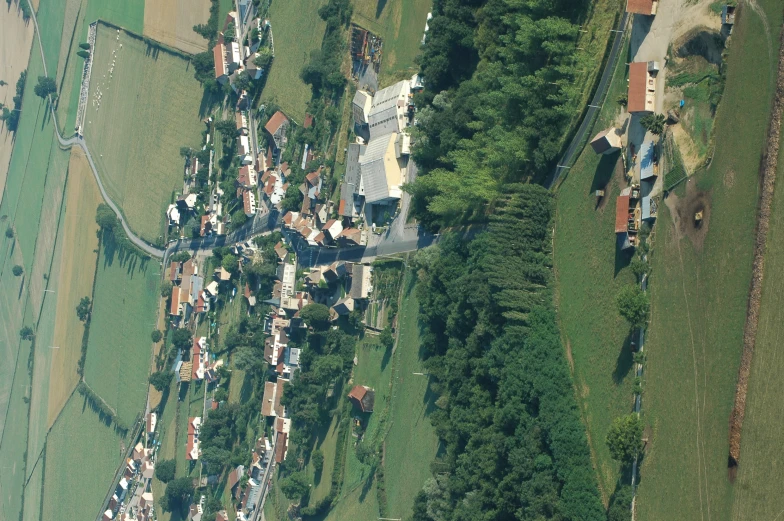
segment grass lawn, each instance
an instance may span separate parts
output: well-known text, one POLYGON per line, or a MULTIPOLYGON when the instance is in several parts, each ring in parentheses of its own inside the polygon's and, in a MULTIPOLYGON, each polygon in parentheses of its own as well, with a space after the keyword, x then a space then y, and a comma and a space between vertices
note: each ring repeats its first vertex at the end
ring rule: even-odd
POLYGON ((339 429, 339 416, 336 415, 322 436, 316 442, 313 448, 321 450, 324 456, 324 462, 321 474, 317 476, 315 472, 311 461, 307 467, 308 477, 313 480, 315 484, 310 495, 310 503, 315 504, 327 496, 331 488, 331 478, 335 465, 335 455, 339 439, 338 433, 339 429))
MULTIPOLYGON (((628 325, 618 314, 615 299, 621 287, 634 281, 634 277, 626 266, 629 259, 616 255, 615 232, 615 200, 621 188, 622 178, 612 181, 618 156, 597 156, 587 146, 558 190, 554 243, 554 254, 559 318, 563 340, 574 378, 577 398, 587 430, 593 460, 602 494, 606 501, 613 492, 620 468, 611 458, 605 443, 606 434, 613 419, 630 411, 632 404, 632 361, 628 343, 628 325), (593 191, 605 187, 607 203, 598 209, 593 191)), ((626 67, 621 59, 617 68, 605 103, 594 129, 606 128, 615 118, 620 108, 614 101, 626 85, 626 67)))
POLYGON ((320 49, 326 25, 317 12, 322 5, 326 4, 326 0, 302 0, 297 2, 273 2, 269 9, 269 16, 272 27, 275 46, 275 59, 262 94, 262 99, 275 101, 287 115, 301 125, 304 120, 306 107, 311 97, 311 87, 302 81, 300 74, 303 68, 309 61, 311 51, 320 49))
POLYGON ((75 394, 69 401, 48 437, 45 465, 44 492, 42 519, 68 518, 73 519, 91 518, 97 514, 113 476, 121 460, 125 446, 122 440, 111 427, 107 427, 90 408, 81 395, 75 394))
MULTIPOLYGON (((733 402, 751 272, 753 234, 758 193, 758 168, 768 122, 776 49, 768 55, 765 31, 759 17, 750 13, 736 23, 729 57, 726 91, 715 122, 716 154, 710 168, 690 182, 710 194, 710 224, 701 250, 675 230, 669 210, 660 211, 651 286, 653 320, 646 349, 648 357, 644 402, 645 420, 653 429, 644 464, 637 502, 638 520, 769 518, 782 507, 779 496, 767 494, 771 489, 749 487, 775 487, 776 483, 763 483, 771 474, 777 453, 766 449, 765 440, 780 435, 779 425, 768 420, 770 412, 759 409, 770 382, 764 377, 773 367, 762 368, 760 364, 771 363, 771 318, 776 302, 771 293, 773 281, 766 281, 758 341, 760 351, 754 361, 742 449, 741 473, 733 488, 727 477, 728 419, 733 402), (757 504, 757 494, 765 495, 764 504, 757 504), (746 137, 740 144, 735 139, 739 132, 746 137)), ((767 15, 770 28, 781 27, 781 5, 772 0, 760 2, 767 15)), ((778 246, 769 241, 771 265, 765 266, 768 277, 775 276, 778 246)), ((778 193, 772 231, 780 216, 778 193)), ((778 42, 778 32, 771 35, 772 42, 778 42)))
POLYGON ((401 75, 401 71, 407 71, 409 76, 417 71, 414 59, 421 49, 421 44, 428 12, 432 9, 432 0, 402 0, 396 1, 358 0, 353 3, 354 7, 352 21, 358 25, 369 30, 384 39, 383 56, 381 70, 382 77, 389 77, 389 82, 401 75))
POLYGON ((194 78, 189 62, 181 57, 149 46, 142 40, 99 24, 85 127, 85 137, 107 190, 113 199, 122 209, 134 231, 152 243, 164 234, 164 212, 174 193, 182 190, 183 159, 179 155, 180 146, 198 146, 204 127, 200 120, 201 87, 194 78))
POLYGON ((98 264, 85 372, 85 380, 111 407, 115 408, 120 418, 129 426, 138 414, 143 411, 145 403, 152 345, 150 335, 154 323, 159 284, 159 266, 157 261, 143 260, 132 254, 124 254, 117 250, 113 240, 103 240, 98 264))
POLYGON ((389 420, 389 429, 385 443, 385 482, 388 501, 389 517, 405 519, 412 515, 413 499, 431 476, 430 465, 437 453, 439 441, 429 419, 429 415, 433 408, 432 401, 435 397, 429 392, 428 377, 412 374, 416 372, 424 372, 419 352, 420 344, 418 320, 419 304, 414 293, 414 274, 408 274, 398 318, 398 341, 393 363, 394 369, 393 395, 389 420))

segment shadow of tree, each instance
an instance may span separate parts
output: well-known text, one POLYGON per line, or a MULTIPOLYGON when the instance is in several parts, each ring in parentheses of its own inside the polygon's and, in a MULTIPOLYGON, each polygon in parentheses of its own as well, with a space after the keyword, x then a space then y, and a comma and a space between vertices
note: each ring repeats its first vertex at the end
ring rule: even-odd
POLYGON ((633 336, 634 332, 630 331, 625 340, 616 360, 616 365, 612 375, 614 383, 617 385, 622 383, 633 367, 633 336))

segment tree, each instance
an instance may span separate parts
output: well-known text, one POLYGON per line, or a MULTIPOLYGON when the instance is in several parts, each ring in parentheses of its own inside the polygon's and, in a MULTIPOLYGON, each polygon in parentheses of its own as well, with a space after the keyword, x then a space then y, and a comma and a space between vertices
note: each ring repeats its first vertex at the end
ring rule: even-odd
POLYGON ((650 132, 655 135, 659 135, 663 133, 666 120, 665 116, 662 114, 651 113, 644 116, 640 119, 640 123, 644 128, 650 132))
POLYGON ((191 257, 190 253, 186 251, 181 251, 174 254, 169 258, 173 262, 184 262, 188 261, 191 257))
POLYGON ((221 265, 225 270, 231 272, 229 273, 235 274, 238 270, 238 261, 237 257, 231 254, 228 254, 223 257, 221 265))
POLYGON ((24 326, 20 331, 20 337, 24 340, 32 340, 34 337, 34 333, 33 329, 29 326, 24 326))
POLYGON ((189 504, 189 500, 194 490, 192 479, 188 477, 183 477, 172 480, 168 483, 163 497, 161 501, 161 506, 164 512, 174 512, 176 508, 182 513, 189 504))
POLYGON ((299 500, 308 493, 310 484, 304 472, 296 472, 280 481, 280 486, 286 497, 294 501, 299 500))
POLYGON ((273 56, 270 48, 265 47, 258 50, 258 55, 254 59, 254 63, 259 69, 264 69, 271 63, 273 56))
POLYGON ((641 280, 642 276, 648 272, 648 264, 637 254, 632 260, 629 265, 632 272, 634 274, 638 281, 641 280))
POLYGON ((160 342, 163 336, 161 331, 157 329, 156 329, 152 331, 151 335, 151 339, 153 343, 157 343, 160 342))
POLYGON ((0 80, 0 86, 4 86, 8 85, 8 83, 2 80, 0 80))
POLYGON ((54 78, 46 76, 38 76, 38 82, 34 89, 35 94, 40 97, 44 99, 51 95, 55 100, 56 98, 57 87, 54 78))
POLYGON ((233 120, 227 119, 214 122, 213 127, 216 131, 220 132, 222 135, 227 136, 232 138, 236 137, 237 133, 236 122, 233 120))
POLYGON ((14 232, 13 228, 9 226, 6 230, 5 232, 5 236, 8 238, 13 238, 14 236, 14 232))
POLYGON ((631 512, 632 494, 630 485, 624 485, 616 489, 611 498, 607 516, 607 521, 631 521, 632 517, 631 512))
POLYGON ((315 303, 311 303, 301 309, 300 316, 306 324, 312 327, 316 330, 325 330, 328 328, 330 320, 330 313, 329 309, 326 305, 315 303))
POLYGON ((86 50, 90 50, 91 47, 89 43, 85 42, 81 43, 79 45, 80 48, 86 50))
POLYGON ((14 265, 12 269, 12 271, 13 275, 18 277, 22 275, 24 271, 23 267, 19 265, 14 265))
POLYGON ((235 351, 233 355, 233 360, 236 368, 242 370, 248 370, 258 365, 262 359, 255 352, 254 348, 247 346, 242 346, 235 351))
POLYGON ((84 50, 77 51, 76 55, 85 59, 89 58, 90 54, 88 51, 84 50))
POLYGON ((620 315, 626 319, 633 328, 644 326, 648 319, 650 310, 650 302, 647 294, 641 290, 639 286, 635 284, 630 284, 623 287, 618 295, 616 300, 620 315))
POLYGON ((311 460, 313 464, 316 473, 321 473, 323 468, 324 462, 324 455, 322 451, 317 449, 312 452, 311 456, 311 460))
POLYGON ((110 207, 104 203, 100 203, 96 211, 96 222, 103 230, 112 231, 117 226, 118 220, 116 215, 110 207))
POLYGON ((158 371, 151 374, 149 380, 155 389, 159 392, 163 392, 169 387, 171 380, 172 373, 165 371, 158 371))
POLYGON ((167 280, 166 280, 161 283, 160 288, 160 293, 163 298, 168 298, 172 295, 173 285, 171 281, 167 280))
POLYGON ((91 302, 89 297, 83 297, 80 302, 76 308, 77 315, 80 321, 85 322, 89 316, 91 309, 91 302))
POLYGON ((606 442, 612 458, 625 464, 631 463, 634 459, 642 450, 643 446, 642 442, 643 426, 641 421, 637 414, 632 413, 615 419, 607 435, 606 442))
POLYGON ((394 338, 392 334, 390 326, 386 326, 379 335, 379 339, 381 343, 386 349, 390 349, 394 344, 394 338))
POLYGON ((181 147, 179 152, 181 156, 182 157, 189 161, 190 161, 192 154, 192 149, 189 147, 181 147))
POLYGON ((176 462, 173 458, 168 460, 160 460, 156 463, 155 468, 155 475, 157 479, 164 483, 168 483, 173 480, 175 476, 176 466, 176 462))
POLYGON ((177 328, 174 332, 172 336, 172 344, 178 349, 182 351, 191 349, 192 344, 192 337, 190 333, 187 329, 181 328, 177 328))
POLYGON ((628 106, 628 95, 627 93, 623 93, 618 96, 616 100, 618 104, 624 107, 628 106))

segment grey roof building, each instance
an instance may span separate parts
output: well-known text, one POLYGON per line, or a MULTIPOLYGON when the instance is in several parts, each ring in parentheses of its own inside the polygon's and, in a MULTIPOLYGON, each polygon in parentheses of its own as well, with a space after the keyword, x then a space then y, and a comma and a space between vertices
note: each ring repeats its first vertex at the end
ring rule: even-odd
POLYGON ((406 116, 408 109, 408 100, 410 92, 410 83, 407 79, 379 91, 374 95, 368 116, 369 129, 371 142, 376 139, 391 133, 400 133, 406 126, 406 116))

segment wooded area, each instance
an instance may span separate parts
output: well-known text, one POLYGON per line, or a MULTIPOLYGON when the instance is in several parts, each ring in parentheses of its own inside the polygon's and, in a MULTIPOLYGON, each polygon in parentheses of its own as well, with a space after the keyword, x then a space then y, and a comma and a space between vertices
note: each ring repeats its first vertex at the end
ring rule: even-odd
POLYGON ((420 62, 426 88, 417 98, 418 122, 413 156, 421 173, 409 190, 413 193, 415 214, 428 226, 485 219, 488 204, 495 200, 504 184, 541 179, 558 155, 582 88, 573 81, 578 67, 574 55, 579 28, 577 24, 589 4, 586 0, 541 2, 536 0, 436 0, 425 47, 420 62))
POLYGON ((416 499, 414 521, 463 520, 516 520, 551 519, 598 520, 606 518, 594 477, 584 426, 580 420, 556 320, 551 291, 551 221, 554 209, 552 195, 538 185, 509 184, 499 189, 498 201, 487 231, 468 242, 456 235, 445 235, 438 246, 419 252, 415 259, 419 280, 420 319, 424 328, 422 351, 431 380, 431 388, 439 397, 431 419, 442 442, 442 453, 433 464, 434 475, 416 499))

